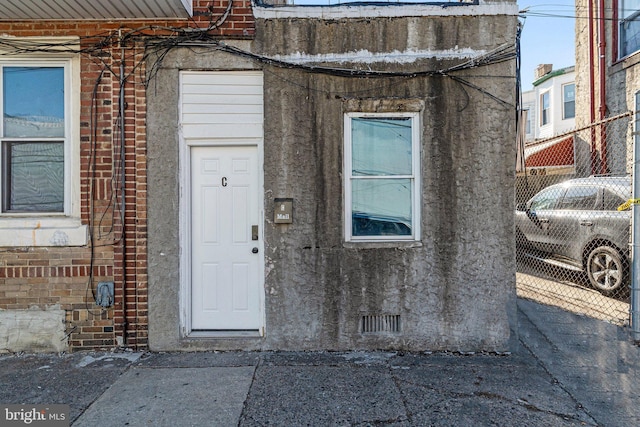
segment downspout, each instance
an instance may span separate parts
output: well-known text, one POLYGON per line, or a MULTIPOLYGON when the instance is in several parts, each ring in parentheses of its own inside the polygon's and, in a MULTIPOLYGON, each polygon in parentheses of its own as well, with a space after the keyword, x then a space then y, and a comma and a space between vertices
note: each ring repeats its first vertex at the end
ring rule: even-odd
MULTIPOLYGON (((598 47, 599 63, 599 119, 600 121, 604 119, 606 115, 606 68, 605 70, 606 62, 606 50, 605 7, 605 0, 599 0, 599 17, 598 21, 599 29, 599 43, 598 47)), ((600 131, 600 138, 601 162, 600 173, 603 174, 608 173, 607 156, 608 158, 607 147, 607 141, 606 128, 601 124, 600 131)))
MULTIPOLYGON (((589 93, 590 97, 589 108, 589 123, 595 123, 595 78, 594 71, 595 67, 594 60, 594 21, 593 0, 588 0, 588 30, 589 38, 588 51, 589 73, 589 93)), ((596 174, 596 159, 595 130, 592 126, 591 131, 590 149, 591 147, 591 174, 596 174)))

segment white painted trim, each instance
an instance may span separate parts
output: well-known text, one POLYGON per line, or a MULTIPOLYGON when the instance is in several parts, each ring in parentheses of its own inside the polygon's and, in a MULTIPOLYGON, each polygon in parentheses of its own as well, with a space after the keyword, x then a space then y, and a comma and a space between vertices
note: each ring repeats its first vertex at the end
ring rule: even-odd
POLYGON ((336 63, 348 63, 352 62, 363 63, 383 63, 406 64, 414 63, 419 60, 430 58, 443 59, 469 59, 487 54, 487 50, 476 50, 469 48, 454 48, 456 49, 438 50, 410 50, 400 51, 396 50, 389 52, 370 52, 366 49, 362 50, 343 53, 309 54, 298 52, 287 55, 278 55, 270 56, 269 59, 298 64, 303 64, 327 62, 336 63))
POLYGON ((191 0, 181 0, 183 6, 187 12, 189 16, 193 16, 193 1, 191 0))
MULTIPOLYGON (((65 99, 65 137, 60 139, 64 141, 65 165, 64 180, 64 213, 0 213, 0 246, 14 247, 31 246, 84 246, 88 243, 87 226, 82 224, 80 218, 81 211, 80 188, 80 95, 81 87, 79 55, 66 52, 61 48, 60 54, 47 54, 21 55, 2 57, 1 61, 2 65, 15 66, 58 66, 64 68, 65 99)), ((77 42, 78 38, 68 38, 46 38, 51 43, 66 43, 77 42)), ((16 41, 46 40, 44 38, 15 38, 16 41)))
POLYGON ((87 226, 82 224, 79 218, 62 217, 34 218, 15 218, 3 217, 0 221, 0 247, 52 247, 85 246, 87 243, 87 226))
POLYGON ((344 188, 344 199, 343 220, 344 228, 343 232, 345 243, 393 242, 397 243, 421 241, 421 181, 421 128, 420 113, 416 112, 388 113, 374 113, 350 112, 344 114, 344 128, 343 145, 344 149, 343 164, 344 188), (352 160, 351 137, 351 118, 372 117, 376 118, 395 117, 406 117, 412 119, 412 149, 413 187, 411 192, 412 198, 412 236, 376 236, 352 237, 351 196, 351 174, 350 170, 352 160))
POLYGON ((479 5, 461 5, 449 6, 422 4, 349 5, 331 6, 281 6, 269 7, 253 5, 254 18, 261 19, 313 18, 328 20, 335 20, 347 18, 405 17, 430 16, 434 17, 469 16, 493 16, 497 15, 518 16, 518 7, 516 3, 494 2, 481 1, 479 5))
POLYGON ((261 146, 262 139, 256 138, 228 138, 214 139, 208 138, 204 139, 188 138, 188 145, 191 146, 255 146, 261 146))
POLYGON ((52 51, 56 51, 54 58, 74 58, 78 56, 76 52, 80 47, 79 37, 70 37, 66 36, 60 37, 44 37, 40 36, 26 37, 17 37, 6 33, 0 35, 0 39, 7 43, 0 45, 0 53, 3 53, 2 60, 4 61, 39 58, 52 59, 52 51), (41 47, 44 43, 47 47, 48 52, 34 52, 15 54, 14 49, 9 46, 18 46, 27 50, 41 47))
MULTIPOLYGON (((259 251, 262 255, 259 259, 259 287, 261 291, 259 295, 262 325, 252 336, 264 336, 266 328, 266 298, 264 286, 266 276, 264 230, 265 219, 264 208, 264 138, 218 138, 214 137, 202 138, 185 138, 182 131, 183 85, 183 76, 189 74, 212 73, 216 71, 180 71, 179 77, 178 122, 179 150, 179 223, 180 262, 179 308, 180 328, 180 338, 239 338, 248 336, 246 332, 240 332, 202 331, 192 332, 191 317, 191 219, 191 152, 191 147, 226 146, 253 146, 257 148, 258 174, 258 200, 260 224, 259 229, 259 251)), ((262 71, 220 71, 220 73, 252 73, 263 77, 262 71)))

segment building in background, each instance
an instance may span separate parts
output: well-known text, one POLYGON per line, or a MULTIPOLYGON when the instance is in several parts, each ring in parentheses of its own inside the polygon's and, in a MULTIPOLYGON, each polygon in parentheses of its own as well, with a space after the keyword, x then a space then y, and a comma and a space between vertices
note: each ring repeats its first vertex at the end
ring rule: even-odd
POLYGON ((631 172, 634 137, 634 126, 630 125, 631 115, 640 109, 640 5, 637 1, 625 0, 576 0, 576 12, 585 19, 576 19, 576 84, 577 90, 576 107, 576 123, 580 128, 594 124, 592 133, 583 138, 584 151, 588 154, 582 167, 587 173, 624 175, 631 172))
POLYGON ((575 128, 576 105, 575 100, 575 67, 569 67, 553 70, 551 64, 540 64, 536 70, 536 79, 533 83, 534 89, 522 93, 522 109, 527 112, 527 117, 525 135, 525 167, 530 175, 543 174, 572 174, 575 168, 574 143, 573 135, 567 134, 575 128))

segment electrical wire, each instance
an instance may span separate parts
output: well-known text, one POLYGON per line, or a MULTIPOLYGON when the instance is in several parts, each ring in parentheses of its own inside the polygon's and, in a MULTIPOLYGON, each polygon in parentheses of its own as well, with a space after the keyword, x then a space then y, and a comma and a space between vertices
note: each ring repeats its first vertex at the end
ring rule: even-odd
MULTIPOLYGON (((126 217, 123 207, 119 205, 116 181, 124 177, 124 166, 114 166, 110 178, 109 200, 96 223, 95 191, 99 118, 98 93, 106 74, 110 75, 124 86, 136 72, 140 71, 142 84, 146 87, 154 80, 166 56, 175 48, 215 50, 254 61, 269 67, 300 70, 304 72, 346 78, 373 79, 384 79, 389 87, 400 84, 408 79, 423 77, 445 78, 450 79, 461 87, 466 97, 466 108, 470 97, 465 88, 472 89, 509 108, 514 106, 469 80, 473 78, 497 78, 490 75, 465 75, 460 72, 495 65, 518 57, 518 48, 510 44, 503 45, 483 54, 442 69, 418 69, 411 71, 390 71, 339 67, 325 64, 302 64, 253 53, 225 43, 214 32, 226 22, 234 6, 233 0, 228 0, 227 6, 222 14, 215 19, 213 13, 207 26, 200 28, 195 21, 189 27, 145 26, 99 33, 57 43, 12 38, 0 36, 0 57, 34 54, 77 54, 89 59, 100 67, 100 72, 94 83, 90 112, 90 125, 91 132, 89 162, 89 239, 90 261, 86 295, 87 303, 90 294, 94 301, 96 296, 94 284, 95 249, 102 246, 111 246, 119 244, 123 238, 122 234, 110 241, 96 244, 96 236, 102 241, 115 231, 113 220, 120 210, 123 231, 125 226, 126 217), (118 58, 130 65, 119 70, 113 65, 118 59, 113 57, 112 51, 125 45, 132 53, 118 58), (103 221, 108 217, 112 218, 111 229, 102 235, 103 221), (141 74, 146 68, 146 75, 141 74)), ((112 145, 118 142, 122 147, 127 142, 116 132, 112 132, 112 145)), ((124 111, 119 109, 116 126, 124 126, 124 111)), ((344 94, 352 95, 381 89, 377 82, 374 88, 344 94)), ((288 80, 292 84, 311 90, 319 90, 288 80)), ((123 97, 125 92, 121 89, 118 96, 123 97)), ((123 312, 122 315, 126 323, 127 313, 123 312)), ((514 78, 509 76, 498 76, 502 78, 514 78)), ((124 198, 124 187, 120 189, 124 198)), ((87 306, 87 311, 93 314, 87 306)))
POLYGON ((95 302, 96 294, 93 285, 93 268, 95 260, 94 233, 94 220, 93 216, 94 204, 94 189, 96 170, 97 123, 98 115, 97 111, 98 91, 104 72, 102 69, 94 84, 91 101, 90 114, 90 127, 93 131, 90 142, 89 175, 90 176, 89 185, 89 231, 88 235, 90 254, 90 259, 89 276, 85 296, 86 310, 91 313, 88 303, 88 292, 91 291, 92 298, 95 302))
MULTIPOLYGON (((76 53, 90 58, 102 66, 100 80, 106 71, 125 82, 137 70, 142 70, 142 66, 153 59, 143 80, 145 86, 154 78, 163 60, 170 51, 176 48, 207 48, 225 52, 271 66, 290 69, 299 69, 305 72, 352 78, 370 78, 403 79, 421 77, 447 77, 461 85, 478 91, 504 105, 511 105, 468 79, 475 76, 465 77, 452 74, 461 71, 497 64, 515 58, 516 54, 513 46, 506 44, 485 54, 470 59, 445 69, 405 71, 381 71, 368 69, 342 68, 318 64, 302 64, 285 61, 247 51, 226 44, 210 33, 221 26, 229 16, 233 6, 233 1, 229 0, 223 14, 214 21, 213 16, 206 28, 151 26, 145 26, 129 30, 123 34, 116 31, 105 32, 68 41, 56 43, 0 37, 0 55, 18 55, 38 53, 76 53), (116 44, 123 45, 127 43, 134 45, 140 40, 144 41, 145 51, 140 60, 133 63, 126 76, 120 76, 118 71, 113 69, 110 62, 113 58, 110 52, 116 44)), ((111 200, 105 209, 99 223, 101 223, 109 209, 118 210, 118 205, 113 198, 118 191, 112 184, 111 200)), ((125 171, 113 170, 112 181, 125 171)), ((135 54, 121 60, 134 58, 135 54)), ((111 244, 116 244, 120 239, 116 239, 111 244)), ((100 239, 106 237, 101 234, 100 239)), ((92 127, 98 126, 95 122, 92 127)), ((510 76, 500 76, 506 78, 510 76)))

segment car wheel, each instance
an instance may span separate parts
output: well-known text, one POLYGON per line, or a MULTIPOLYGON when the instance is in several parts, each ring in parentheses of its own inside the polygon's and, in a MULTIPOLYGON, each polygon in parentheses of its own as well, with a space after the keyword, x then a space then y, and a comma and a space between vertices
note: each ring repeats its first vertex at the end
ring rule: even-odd
POLYGON ((608 295, 620 289, 625 280, 626 274, 625 264, 621 255, 617 250, 608 246, 600 246, 592 250, 588 257, 586 268, 589 279, 592 285, 604 294, 608 295))

